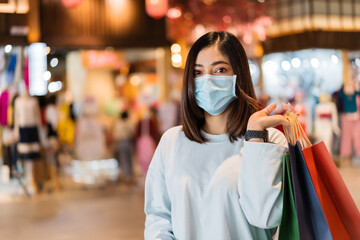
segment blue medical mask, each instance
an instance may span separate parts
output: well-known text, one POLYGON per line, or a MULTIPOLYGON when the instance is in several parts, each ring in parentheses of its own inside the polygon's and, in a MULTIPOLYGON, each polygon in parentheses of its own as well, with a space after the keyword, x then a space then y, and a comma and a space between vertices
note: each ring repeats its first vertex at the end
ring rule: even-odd
POLYGON ((197 77, 194 79, 195 83, 195 95, 198 106, 205 110, 208 113, 212 115, 218 115, 222 113, 232 101, 236 98, 235 89, 236 79, 236 75, 230 76, 219 75, 221 76, 207 74, 200 77, 197 77))

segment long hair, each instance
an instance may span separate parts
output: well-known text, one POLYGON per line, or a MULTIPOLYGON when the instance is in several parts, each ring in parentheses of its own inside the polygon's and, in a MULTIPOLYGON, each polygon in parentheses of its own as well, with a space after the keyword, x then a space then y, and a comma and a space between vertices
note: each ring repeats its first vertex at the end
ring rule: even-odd
POLYGON ((231 142, 235 141, 239 137, 243 136, 246 130, 249 117, 258 109, 258 106, 251 78, 247 57, 244 48, 235 36, 227 32, 220 31, 218 32, 209 32, 198 39, 193 45, 190 50, 187 58, 183 78, 182 99, 183 131, 188 139, 201 143, 207 142, 201 134, 201 129, 205 124, 204 110, 199 107, 196 102, 195 93, 194 74, 196 59, 200 51, 213 45, 217 46, 221 53, 227 56, 233 69, 235 75, 237 76, 236 81, 235 90, 237 98, 228 106, 227 110, 229 113, 227 120, 227 132, 231 142))

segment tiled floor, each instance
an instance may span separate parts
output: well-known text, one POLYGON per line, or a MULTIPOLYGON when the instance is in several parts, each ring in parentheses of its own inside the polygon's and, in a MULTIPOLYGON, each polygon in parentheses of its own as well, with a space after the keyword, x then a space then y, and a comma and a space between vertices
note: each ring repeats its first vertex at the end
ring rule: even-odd
MULTIPOLYGON (((144 218, 143 209, 143 186, 131 187, 127 187, 123 185, 114 185, 101 189, 90 189, 86 190, 82 189, 68 190, 61 193, 45 194, 29 199, 17 199, 0 203, 0 240, 6 240, 99 240, 138 240, 143 239, 144 218)), ((360 207, 360 167, 339 169, 342 175, 359 209, 360 207)))
POLYGON ((358 167, 346 168, 340 168, 339 170, 356 204, 359 210, 360 210, 360 166, 356 166, 358 167))
POLYGON ((144 220, 143 207, 143 187, 110 186, 103 189, 98 189, 67 191, 62 193, 47 194, 30 199, 18 201, 11 203, 4 203, 0 204, 0 239, 5 240, 100 240, 136 240, 143 239, 144 220))

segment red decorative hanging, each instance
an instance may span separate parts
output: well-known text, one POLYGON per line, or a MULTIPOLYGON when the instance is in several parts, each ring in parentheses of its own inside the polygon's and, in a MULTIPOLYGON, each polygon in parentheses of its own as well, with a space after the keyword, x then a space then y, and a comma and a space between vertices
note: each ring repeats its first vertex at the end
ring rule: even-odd
POLYGON ((75 8, 79 6, 83 1, 84 0, 62 0, 62 2, 64 5, 65 6, 69 8, 75 8))
POLYGON ((146 7, 146 11, 149 16, 156 19, 159 19, 165 16, 168 10, 168 0, 146 0, 145 4, 146 7))
POLYGON ((202 35, 209 31, 227 31, 232 33, 240 39, 247 45, 253 45, 266 40, 267 34, 267 27, 272 24, 273 19, 268 16, 267 5, 259 0, 220 0, 169 0, 169 9, 166 22, 167 26, 167 34, 168 38, 174 41, 183 42, 190 45, 202 35), (180 16, 174 17, 176 7, 179 8, 180 16))

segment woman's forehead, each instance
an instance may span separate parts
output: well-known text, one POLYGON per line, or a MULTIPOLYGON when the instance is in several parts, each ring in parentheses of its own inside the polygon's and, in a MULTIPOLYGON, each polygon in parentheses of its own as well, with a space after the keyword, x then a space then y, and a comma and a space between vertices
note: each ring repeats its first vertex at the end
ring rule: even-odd
POLYGON ((201 65, 214 62, 215 61, 220 61, 229 62, 228 57, 220 51, 216 45, 211 45, 213 46, 210 46, 201 50, 198 55, 196 59, 196 64, 201 64, 201 65))

